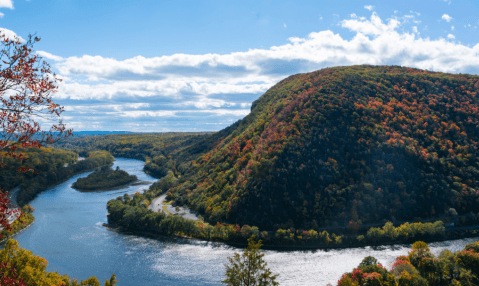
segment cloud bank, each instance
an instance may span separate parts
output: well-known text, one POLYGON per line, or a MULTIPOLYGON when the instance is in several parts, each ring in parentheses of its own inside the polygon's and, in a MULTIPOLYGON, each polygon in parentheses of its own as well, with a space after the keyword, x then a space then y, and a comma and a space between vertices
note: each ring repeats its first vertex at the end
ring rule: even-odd
POLYGON ((13 9, 13 2, 10 0, 0 0, 0 8, 8 8, 13 9))
MULTIPOLYGON (((64 58, 43 51, 37 52, 43 57, 54 61, 53 65, 64 79, 56 96, 64 105, 78 107, 68 109, 69 122, 81 130, 88 129, 83 122, 89 118, 110 130, 175 131, 218 130, 227 126, 246 115, 252 102, 277 82, 290 75, 312 71, 327 67, 364 64, 381 65, 398 65, 443 72, 479 74, 479 44, 469 47, 455 42, 452 33, 445 38, 433 39, 421 37, 416 25, 409 31, 405 30, 407 20, 417 22, 411 14, 401 18, 391 18, 383 21, 374 11, 369 19, 352 14, 351 18, 338 22, 341 28, 354 33, 353 38, 347 39, 329 30, 311 33, 305 38, 291 37, 286 44, 265 49, 255 49, 227 54, 207 54, 199 55, 179 54, 150 58, 139 56, 124 60, 88 55, 64 58), (116 123, 106 124, 109 117, 116 123)), ((449 22, 452 18, 445 14, 442 18, 449 22)))

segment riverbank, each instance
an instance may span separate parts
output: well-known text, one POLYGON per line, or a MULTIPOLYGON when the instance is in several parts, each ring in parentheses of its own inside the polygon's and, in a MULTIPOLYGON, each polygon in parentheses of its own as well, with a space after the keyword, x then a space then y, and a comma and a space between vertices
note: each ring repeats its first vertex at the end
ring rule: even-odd
POLYGON ((77 162, 66 167, 62 167, 54 173, 46 173, 41 175, 37 175, 27 182, 23 184, 22 188, 17 196, 17 202, 20 207, 27 204, 35 198, 38 194, 51 187, 60 184, 75 175, 96 169, 103 166, 110 165, 113 163, 114 159, 112 155, 106 151, 93 151, 88 154, 88 157, 83 160, 78 160, 77 162))
MULTIPOLYGON (((7 241, 8 239, 12 238, 26 229, 32 225, 35 221, 35 217, 31 213, 33 212, 33 208, 29 205, 25 205, 21 210, 17 210, 19 214, 15 213, 12 215, 15 217, 13 220, 9 220, 10 226, 12 230, 8 231, 0 227, 0 245, 7 241)), ((19 185, 9 192, 10 204, 16 208, 18 208, 17 195, 21 188, 19 185)))
POLYGON ((243 247, 247 245, 247 239, 253 235, 263 241, 264 248, 277 250, 340 249, 355 247, 377 246, 412 243, 418 240, 431 242, 479 236, 479 224, 460 228, 450 226, 454 224, 448 223, 447 229, 443 221, 406 223, 395 226, 390 222, 385 223, 383 227, 345 227, 340 229, 335 233, 330 233, 324 229, 279 229, 275 231, 261 231, 256 226, 243 225, 243 226, 224 223, 218 223, 212 225, 202 220, 191 220, 174 213, 181 212, 181 207, 176 208, 169 203, 164 202, 168 196, 155 186, 161 184, 155 183, 144 194, 136 193, 133 197, 127 196, 119 197, 108 202, 107 206, 108 212, 108 222, 117 224, 124 229, 138 234, 146 232, 151 234, 168 235, 183 237, 189 237, 207 241, 222 242, 232 246, 243 247), (141 227, 136 224, 131 221, 141 222, 141 227))
POLYGON ((113 156, 103 150, 99 152, 92 152, 91 156, 85 159, 84 158, 71 165, 62 167, 58 172, 59 174, 55 176, 57 180, 52 183, 51 181, 46 181, 42 184, 37 183, 39 179, 35 177, 25 184, 24 188, 20 186, 15 187, 9 195, 12 205, 18 207, 22 205, 21 209, 22 209, 20 216, 11 222, 11 230, 0 229, 1 240, 0 243, 4 242, 8 239, 16 235, 33 224, 36 218, 32 215, 33 209, 26 203, 28 203, 35 198, 35 196, 47 189, 63 183, 74 176, 100 167, 104 164, 111 164, 113 161, 113 156), (58 181, 58 177, 62 178, 58 181), (103 160, 107 157, 107 160, 103 160))
POLYGON ((452 218, 446 218, 447 225, 440 221, 406 222, 396 226, 389 222, 382 226, 375 224, 354 227, 331 227, 331 229, 279 229, 275 231, 261 231, 257 227, 246 225, 242 226, 224 223, 219 223, 212 225, 198 218, 195 213, 191 219, 186 215, 183 207, 178 206, 179 209, 169 203, 163 203, 168 195, 164 193, 158 197, 157 191, 161 193, 163 188, 159 188, 163 179, 152 185, 149 190, 133 199, 134 203, 130 205, 130 199, 124 198, 120 199, 120 212, 111 211, 108 207, 110 214, 108 220, 119 224, 125 230, 140 234, 145 232, 145 228, 151 228, 147 232, 153 235, 171 235, 176 237, 191 238, 207 241, 222 242, 232 246, 243 247, 247 245, 247 239, 253 234, 259 239, 263 239, 263 248, 274 250, 290 250, 341 249, 360 247, 373 247, 389 245, 413 243, 418 240, 429 242, 436 242, 473 237, 479 237, 478 216, 474 216, 467 224, 474 224, 463 227, 455 227, 451 221, 461 222, 467 216, 459 216, 452 218), (168 219, 171 226, 160 216, 156 217, 156 221, 152 220, 145 224, 145 218, 151 215, 143 209, 146 203, 146 208, 154 212, 163 214, 167 217, 176 217, 168 219), (141 230, 131 223, 123 223, 122 218, 128 208, 128 217, 143 222, 144 226, 141 230), (159 229, 158 224, 162 225, 159 229))
POLYGON ((34 223, 35 219, 35 217, 30 213, 34 210, 29 206, 27 205, 22 208, 22 212, 20 216, 15 221, 11 223, 11 229, 12 230, 8 231, 4 229, 0 232, 1 239, 0 237, 0 245, 2 244, 9 239, 12 238, 20 233, 29 227, 34 223))
MULTIPOLYGON (((462 239, 475 238, 479 239, 479 224, 473 230, 469 229, 457 230, 449 230, 447 235, 440 237, 434 237, 420 236, 408 239, 386 241, 373 243, 375 242, 361 243, 357 242, 357 236, 335 236, 337 237, 341 237, 343 243, 339 244, 331 243, 326 245, 324 244, 304 243, 296 244, 288 243, 284 244, 278 243, 268 243, 269 239, 265 241, 261 235, 256 235, 256 239, 261 239, 263 242, 262 249, 277 251, 286 251, 327 250, 337 250, 354 248, 377 247, 412 244, 416 241, 423 241, 427 243, 435 243, 462 239)), ((209 239, 186 235, 182 232, 167 234, 161 234, 152 232, 129 229, 111 222, 112 223, 104 224, 105 227, 127 233, 152 238, 158 238, 167 237, 196 240, 204 242, 216 242, 223 243, 232 247, 245 248, 248 244, 242 240, 239 241, 216 239, 215 238, 209 239)))
POLYGON ((190 220, 184 217, 172 214, 167 208, 173 211, 174 207, 164 201, 167 196, 163 193, 159 197, 155 188, 151 188, 143 194, 138 193, 131 197, 122 197, 109 201, 107 208, 109 212, 108 219, 109 223, 115 223, 124 229, 138 234, 147 232, 151 234, 168 235, 187 238, 194 238, 207 241, 222 242, 232 246, 243 247, 247 245, 247 239, 253 235, 258 239, 262 240, 265 249, 278 250, 294 250, 339 249, 372 246, 377 246, 412 243, 419 240, 433 242, 479 236, 479 224, 465 227, 455 227, 448 224, 447 228, 442 221, 428 222, 404 223, 395 227, 390 221, 381 227, 361 228, 352 229, 343 228, 341 233, 330 233, 325 230, 313 230, 279 229, 275 231, 261 231, 257 227, 246 225, 242 226, 222 223, 212 225, 202 220, 190 220), (131 223, 132 218, 136 221, 142 221, 142 227, 131 223))
POLYGON ((171 202, 166 203, 164 202, 166 198, 167 194, 164 194, 159 197, 152 200, 150 205, 147 208, 155 212, 162 212, 169 215, 178 215, 186 219, 194 221, 198 221, 199 220, 198 215, 197 213, 192 213, 189 209, 182 207, 178 206, 178 210, 176 207, 172 206, 171 202))
POLYGON ((261 239, 265 248, 278 250, 317 249, 340 249, 347 248, 411 243, 419 240, 431 242, 479 236, 479 225, 460 228, 448 227, 447 229, 442 221, 421 223, 405 223, 395 227, 391 222, 387 222, 382 228, 374 227, 351 234, 330 233, 325 230, 313 230, 279 229, 275 231, 261 231, 256 226, 243 225, 243 226, 219 223, 213 226, 201 220, 189 220, 181 216, 169 213, 164 204, 165 194, 158 197, 157 190, 151 189, 142 194, 138 192, 132 196, 123 196, 109 201, 107 205, 108 213, 108 222, 116 224, 129 231, 140 234, 146 232, 154 234, 196 238, 200 240, 222 242, 229 245, 242 247, 247 245, 247 239, 254 235, 257 239, 261 239))

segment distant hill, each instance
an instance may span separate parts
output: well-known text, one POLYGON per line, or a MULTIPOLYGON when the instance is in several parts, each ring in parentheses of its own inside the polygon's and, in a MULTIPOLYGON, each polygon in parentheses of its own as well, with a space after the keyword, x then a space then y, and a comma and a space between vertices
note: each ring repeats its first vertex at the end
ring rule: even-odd
POLYGON ((312 228, 328 226, 344 226, 351 220, 359 223, 434 218, 451 213, 467 214, 479 212, 479 155, 478 150, 479 132, 479 77, 474 75, 448 74, 395 66, 363 66, 330 68, 291 76, 272 87, 253 104, 249 115, 226 129, 206 137, 177 153, 171 159, 182 164, 174 173, 181 176, 178 186, 169 189, 169 196, 180 204, 187 204, 210 220, 253 225, 266 229, 281 227, 312 228))
POLYGON ((87 136, 102 135, 121 134, 131 134, 135 132, 125 131, 74 131, 73 134, 76 137, 87 136))
MULTIPOLYGON (((55 147, 68 150, 74 150, 82 154, 86 151, 101 150, 107 150, 114 156, 144 160, 146 163, 144 168, 146 172, 155 177, 160 178, 164 176, 168 173, 168 169, 175 171, 177 165, 180 165, 185 161, 184 156, 188 156, 192 152, 200 152, 210 146, 205 144, 209 140, 202 140, 205 138, 209 138, 211 133, 201 132, 192 133, 176 132, 169 132, 165 133, 143 133, 113 134, 98 136, 79 136, 72 138, 68 138, 52 145, 55 147), (176 153, 200 141, 201 145, 195 145, 195 149, 188 149, 190 153, 185 153, 181 157, 175 156, 175 162, 171 157, 176 153)), ((179 166, 178 169, 183 169, 179 166)))

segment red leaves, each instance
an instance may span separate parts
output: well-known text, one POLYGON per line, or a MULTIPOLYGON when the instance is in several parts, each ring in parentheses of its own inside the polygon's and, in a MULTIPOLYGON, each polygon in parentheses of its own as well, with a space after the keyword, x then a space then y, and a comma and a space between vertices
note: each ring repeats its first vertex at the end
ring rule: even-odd
POLYGON ((10 204, 10 200, 8 196, 8 192, 3 192, 0 188, 0 228, 4 228, 7 230, 11 230, 10 224, 9 224, 8 220, 9 216, 13 215, 14 211, 14 210, 9 208, 10 204))
POLYGON ((0 67, 0 97, 2 104, 0 111, 0 122, 1 130, 0 151, 14 151, 15 147, 19 145, 26 147, 37 147, 46 142, 52 142, 63 136, 71 136, 71 130, 68 130, 59 118, 64 109, 52 101, 52 96, 57 90, 57 84, 60 80, 52 73, 48 64, 32 53, 32 45, 41 39, 30 35, 25 43, 21 43, 18 38, 10 39, 0 34, 0 44, 2 48, 0 52, 0 57, 5 65, 0 67), (53 121, 57 120, 59 124, 53 124, 48 131, 41 130, 38 118, 53 121))
POLYGON ((22 278, 18 277, 18 275, 15 268, 10 264, 9 263, 0 261, 0 285, 19 286, 26 286, 26 284, 23 280, 22 278))
MULTIPOLYGON (((32 53, 33 44, 39 41, 39 37, 29 35, 28 39, 23 43, 16 37, 11 39, 0 33, 0 59, 3 63, 0 67, 0 99, 1 103, 0 112, 0 164, 4 164, 2 158, 9 157, 25 161, 24 153, 16 151, 19 147, 24 148, 39 147, 44 143, 54 142, 60 138, 72 135, 72 130, 67 128, 59 118, 64 109, 52 101, 52 96, 57 90, 57 84, 60 80, 52 73, 48 64, 32 53), (58 124, 54 124, 46 131, 41 129, 40 120, 53 122, 58 121, 58 124)), ((12 213, 8 207, 10 200, 0 189, 0 225, 9 229, 8 216, 12 213)), ((33 171, 26 167, 20 167, 18 171, 22 172, 33 171)))

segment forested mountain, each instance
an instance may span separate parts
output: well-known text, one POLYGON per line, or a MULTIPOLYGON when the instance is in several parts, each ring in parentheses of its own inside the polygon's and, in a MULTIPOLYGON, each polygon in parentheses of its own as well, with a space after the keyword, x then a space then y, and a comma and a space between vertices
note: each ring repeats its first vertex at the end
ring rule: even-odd
POLYGON ((212 221, 225 220, 232 223, 255 225, 265 229, 281 227, 312 228, 335 225, 343 226, 352 221, 357 223, 434 218, 456 211, 460 214, 479 211, 478 106, 479 76, 439 73, 403 67, 359 66, 329 68, 310 73, 291 76, 275 85, 253 104, 250 114, 232 126, 214 135, 214 147, 192 161, 188 169, 182 172, 180 183, 169 191, 170 197, 180 204, 187 204, 212 221))
POLYGON ((176 185, 168 189, 168 196, 178 204, 186 204, 203 214, 209 222, 224 221, 241 225, 255 225, 262 229, 291 228, 308 229, 322 227, 384 222, 389 219, 394 222, 442 218, 451 214, 479 213, 479 154, 477 149, 479 121, 478 105, 479 76, 439 73, 403 67, 362 65, 346 67, 329 68, 310 73, 290 76, 271 88, 252 105, 251 114, 227 128, 211 135, 166 135, 157 143, 154 136, 118 135, 81 138, 70 144, 70 148, 105 149, 117 156, 136 157, 132 154, 141 154, 146 161, 145 169, 155 171, 159 177, 171 170, 177 179, 176 185))

